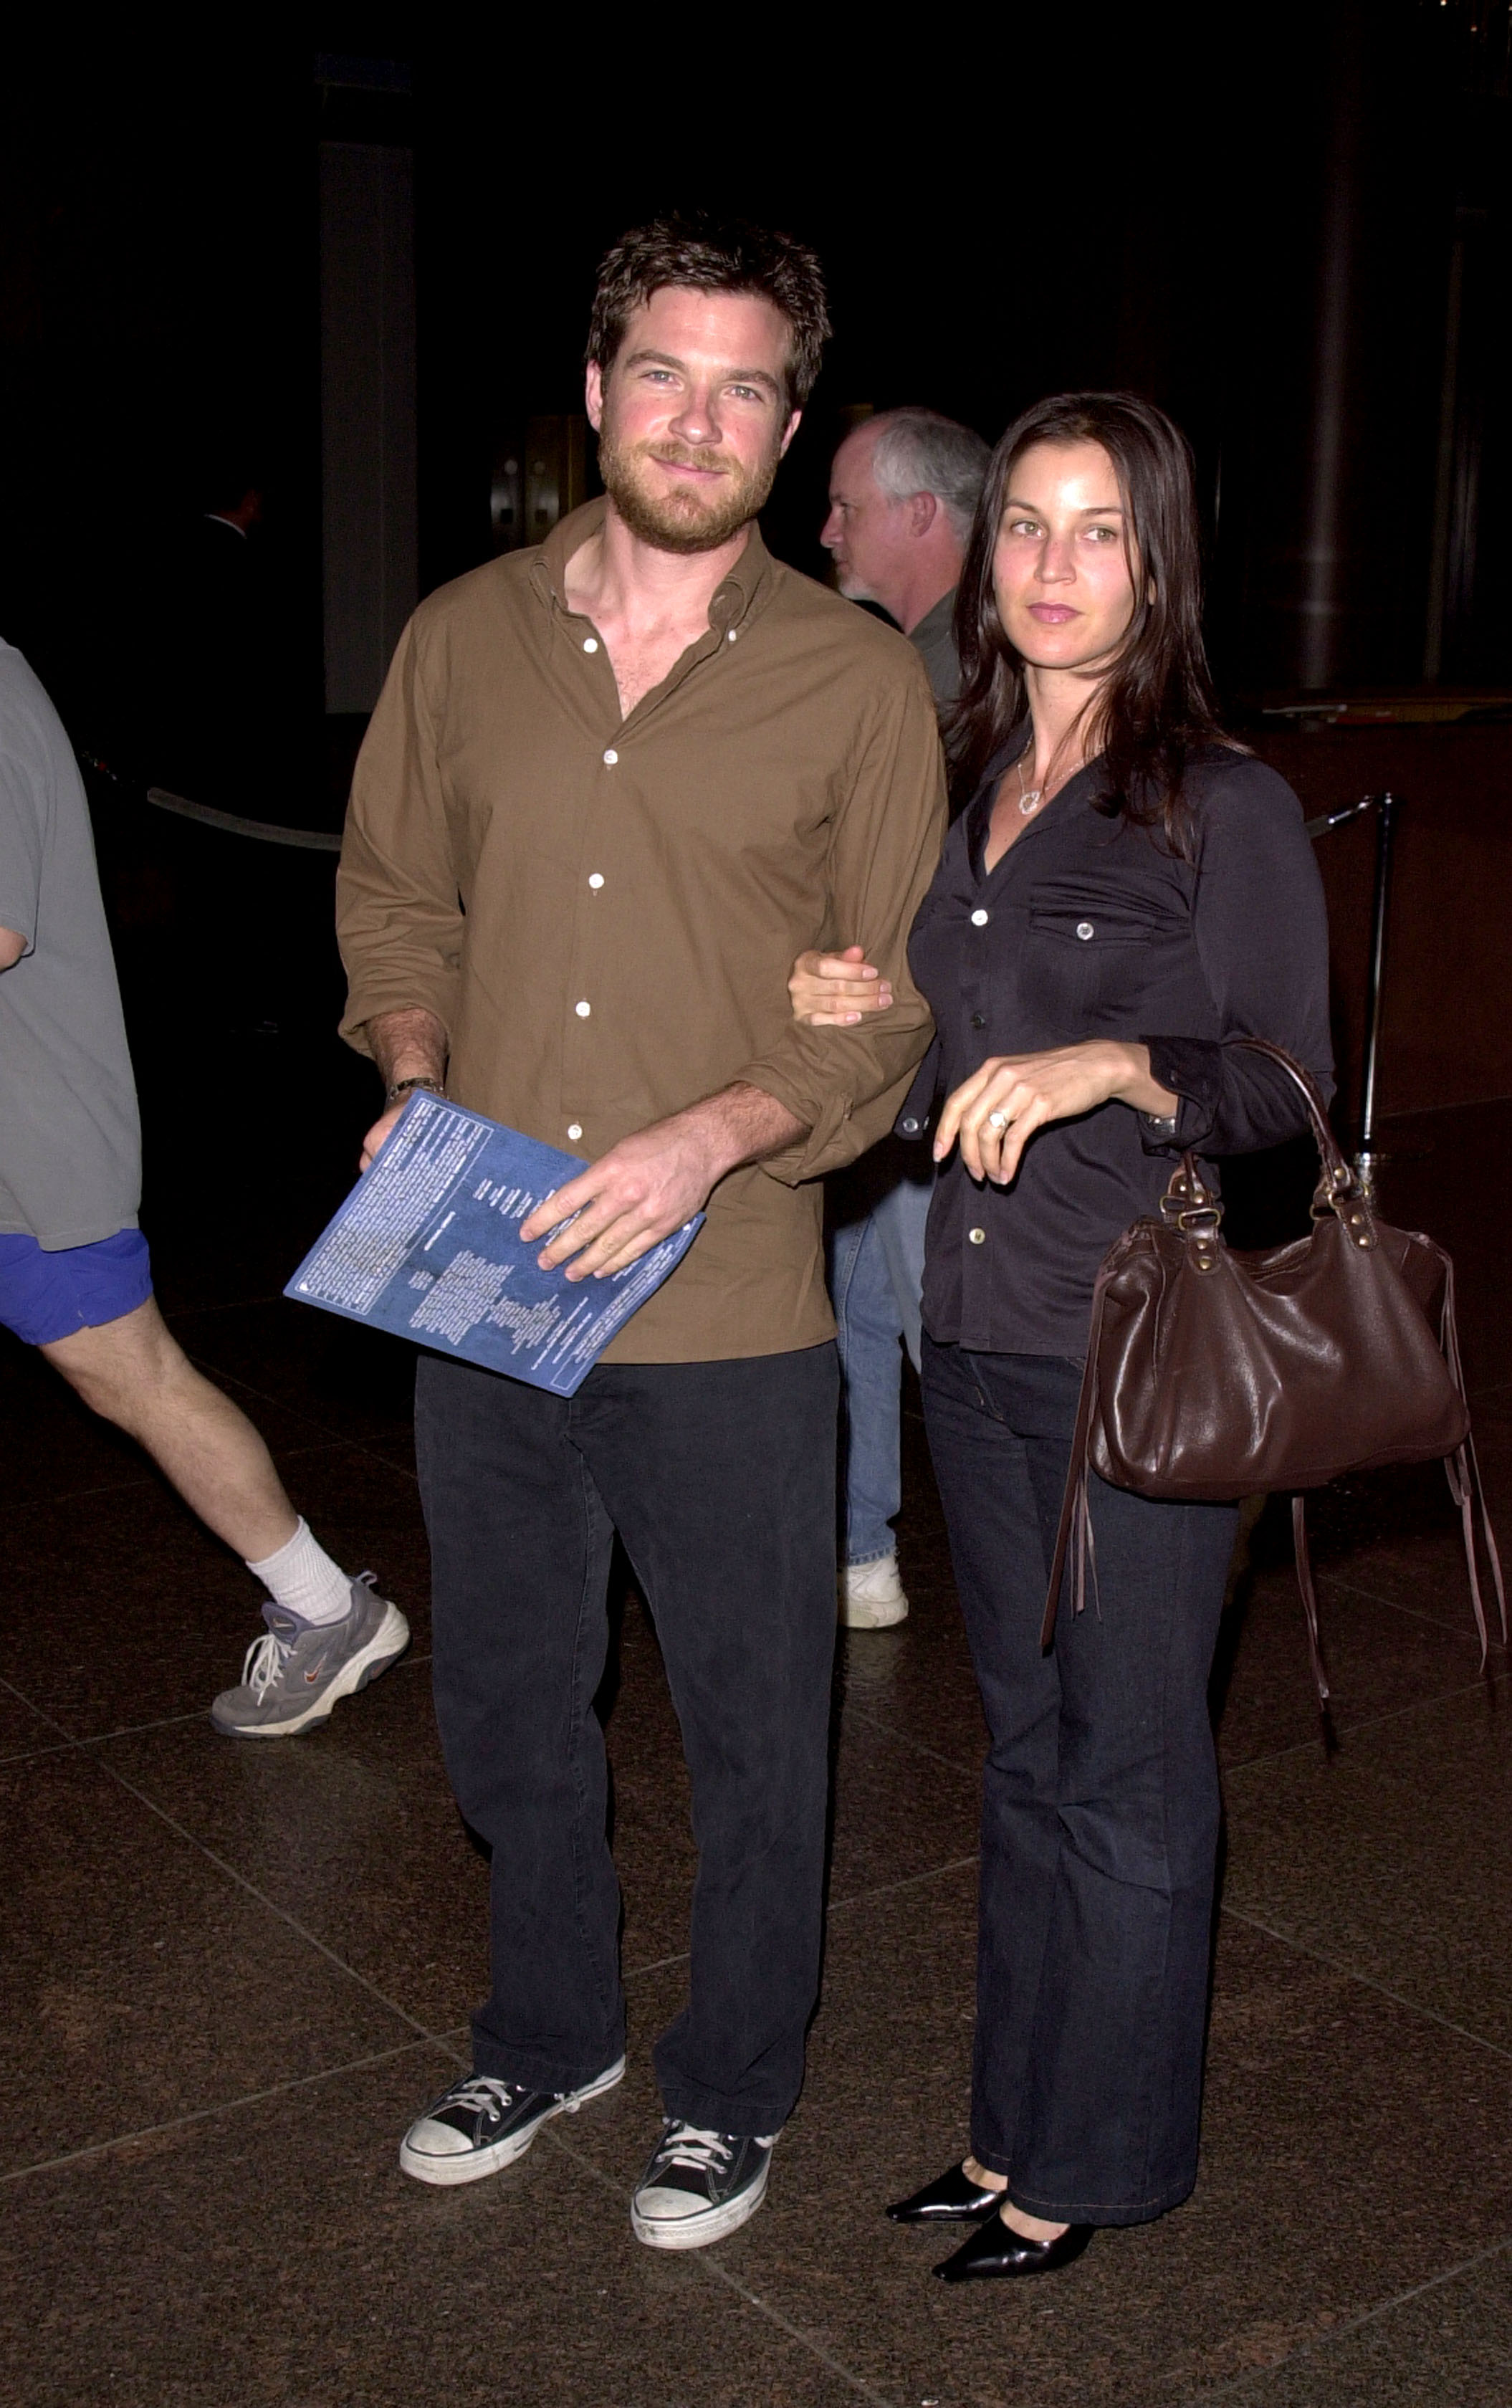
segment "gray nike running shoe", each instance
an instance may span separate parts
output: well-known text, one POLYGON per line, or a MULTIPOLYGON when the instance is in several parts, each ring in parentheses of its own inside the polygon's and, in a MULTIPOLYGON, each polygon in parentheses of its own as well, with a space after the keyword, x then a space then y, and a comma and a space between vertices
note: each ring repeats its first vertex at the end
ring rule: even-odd
POLYGON ((359 1691, 397 1659, 410 1641, 407 1621, 395 1606, 376 1594, 372 1573, 364 1573, 352 1582, 349 1613, 335 1623, 311 1626, 296 1613, 267 1599, 263 1610, 267 1631, 248 1649, 240 1684, 217 1696, 210 1711, 215 1727, 228 1735, 253 1737, 293 1736, 330 1715, 337 1700, 359 1691))

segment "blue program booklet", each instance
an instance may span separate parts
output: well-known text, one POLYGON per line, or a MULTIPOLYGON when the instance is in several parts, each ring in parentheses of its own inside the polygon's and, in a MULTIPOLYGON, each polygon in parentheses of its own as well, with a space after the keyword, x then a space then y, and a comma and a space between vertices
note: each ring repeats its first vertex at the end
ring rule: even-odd
POLYGON ((299 1267, 284 1292, 288 1297, 395 1333, 563 1396, 573 1395, 605 1347, 680 1261, 703 1222, 700 1213, 627 1268, 608 1278, 570 1283, 563 1269, 538 1269, 539 1244, 521 1244, 518 1227, 538 1205, 588 1167, 588 1163, 423 1091, 416 1091, 380 1154, 299 1267))

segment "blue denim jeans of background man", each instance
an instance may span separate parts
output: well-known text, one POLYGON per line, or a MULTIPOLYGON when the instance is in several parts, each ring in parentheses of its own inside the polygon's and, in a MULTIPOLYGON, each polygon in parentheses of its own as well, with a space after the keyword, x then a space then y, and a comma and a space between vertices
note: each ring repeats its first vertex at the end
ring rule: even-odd
POLYGON ((911 1168, 922 1154, 924 1176, 897 1176, 877 1195, 869 1209, 855 1217, 832 1220, 828 1240, 830 1285, 836 1319, 843 1387, 841 1455, 844 1500, 843 1561, 849 1567, 878 1561, 895 1551, 892 1523, 901 1506, 900 1406, 903 1347, 919 1368, 924 1232, 934 1181, 926 1149, 899 1148, 911 1168))
POLYGON ((1063 1596, 1052 1652, 1041 1653, 1040 1631, 1083 1369, 1064 1357, 974 1353, 924 1339, 922 1383, 925 1417, 958 1589, 991 1738, 984 1776, 971 2148, 981 2164, 1008 2177, 1008 2198, 1026 2214, 1050 2221, 1120 2226, 1153 2218, 1187 2197, 1195 2181, 1220 1795, 1206 1691, 1235 1528, 1234 1506, 1158 1501, 1090 1481, 1096 1566, 1081 1614, 1063 1596))

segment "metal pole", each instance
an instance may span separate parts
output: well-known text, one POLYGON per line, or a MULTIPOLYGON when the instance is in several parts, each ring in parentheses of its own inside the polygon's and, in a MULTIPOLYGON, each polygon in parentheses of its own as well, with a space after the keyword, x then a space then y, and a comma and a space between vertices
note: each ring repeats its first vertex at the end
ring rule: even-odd
POLYGON ((1367 985, 1359 1146, 1354 1166, 1367 1195, 1374 1195, 1375 1175, 1382 1158, 1375 1149, 1378 1058, 1383 1003, 1383 983, 1389 913, 1394 824, 1401 799, 1386 791, 1377 799, 1376 848, 1372 930, 1367 985))

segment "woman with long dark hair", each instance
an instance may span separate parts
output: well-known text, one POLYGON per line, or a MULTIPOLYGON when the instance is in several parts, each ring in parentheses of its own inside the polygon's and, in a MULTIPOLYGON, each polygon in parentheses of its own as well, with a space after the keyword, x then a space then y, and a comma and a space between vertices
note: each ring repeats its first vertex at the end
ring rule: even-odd
POLYGON ((968 2155, 889 2214, 899 2222, 966 2222, 965 2241, 935 2272, 949 2282, 1044 2273, 1079 2255, 1096 2228, 1150 2220, 1186 2199, 1195 2180, 1219 1795, 1206 1690, 1234 1530, 1234 1507, 1155 1501, 1091 1481, 1095 1572, 1083 1612, 1061 1612, 1052 1653, 1041 1653, 1040 1628, 1101 1260, 1120 1231, 1157 1205, 1181 1151, 1215 1156, 1272 1146, 1304 1125, 1294 1088, 1275 1064, 1227 1040, 1249 1033, 1279 1041, 1331 1086, 1324 903, 1298 804, 1287 785, 1220 730, 1203 656, 1197 519, 1187 443, 1162 411, 1130 394, 1077 394, 1045 401, 1017 420, 994 452, 960 587, 956 627, 964 680, 951 739, 959 811, 910 940, 910 966, 937 1022, 938 1178, 927 1232, 922 1382, 928 1434, 990 1738, 984 1786, 976 2038, 968 2155))

